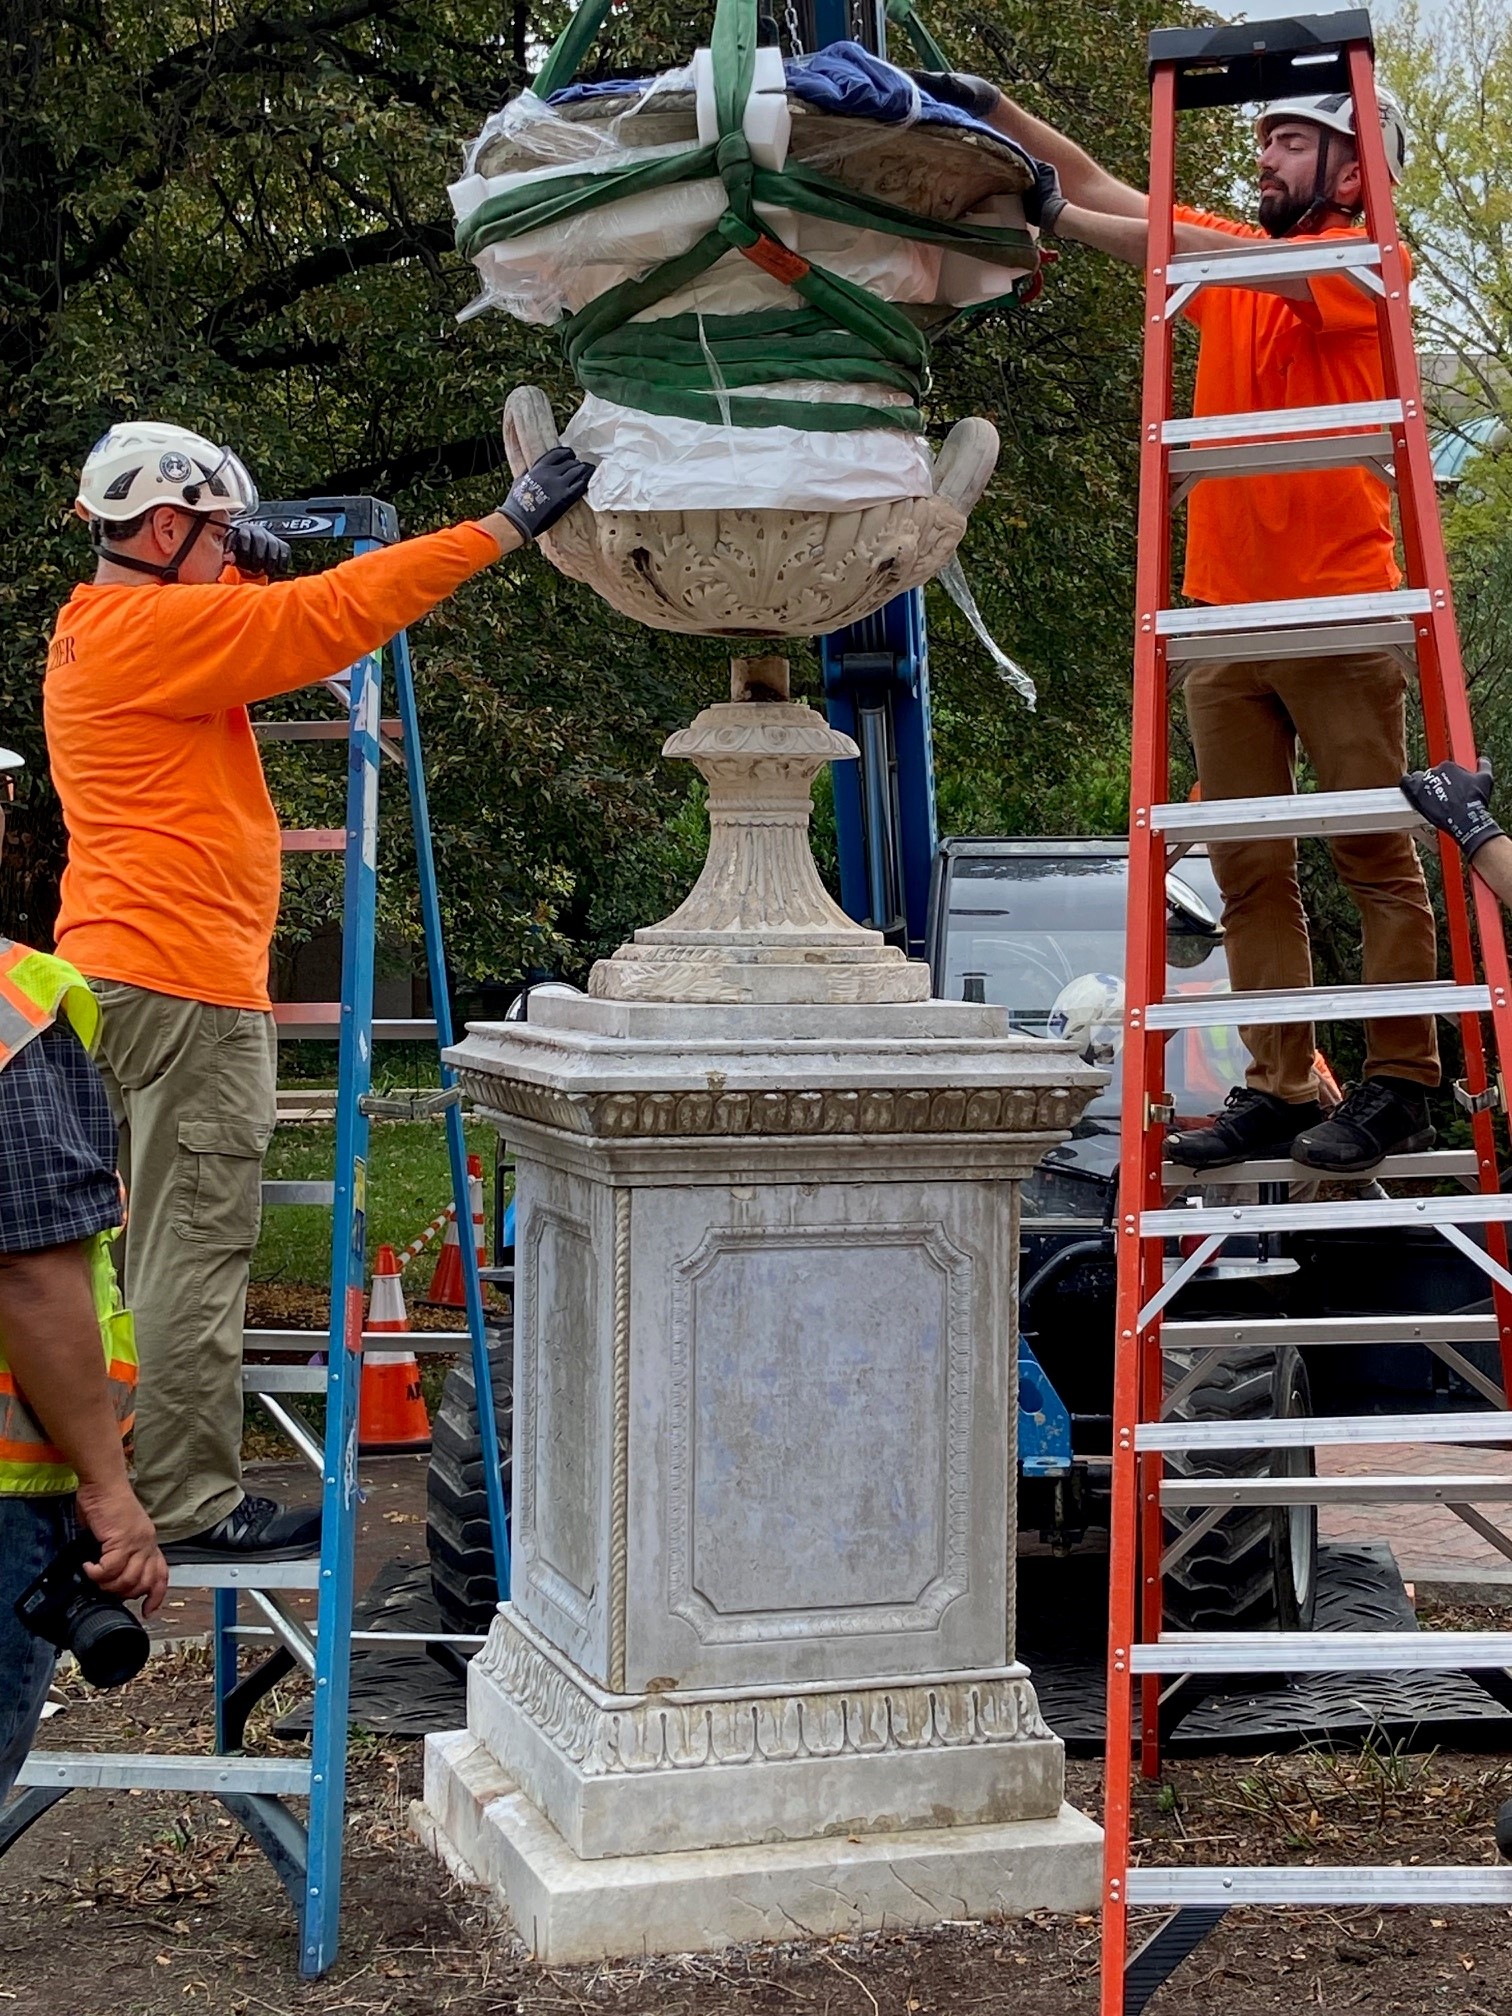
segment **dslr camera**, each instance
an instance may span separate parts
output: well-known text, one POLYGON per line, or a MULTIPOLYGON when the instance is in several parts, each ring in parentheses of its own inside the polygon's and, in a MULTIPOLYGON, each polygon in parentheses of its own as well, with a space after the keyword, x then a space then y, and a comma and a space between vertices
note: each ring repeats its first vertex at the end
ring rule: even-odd
POLYGON ((100 1560, 100 1545, 94 1535, 86 1530, 69 1542, 14 1603, 16 1617, 34 1634, 60 1650, 72 1653, 86 1681, 99 1689, 122 1685, 141 1671, 151 1647, 147 1630, 122 1600, 101 1590, 84 1572, 84 1563, 100 1560))

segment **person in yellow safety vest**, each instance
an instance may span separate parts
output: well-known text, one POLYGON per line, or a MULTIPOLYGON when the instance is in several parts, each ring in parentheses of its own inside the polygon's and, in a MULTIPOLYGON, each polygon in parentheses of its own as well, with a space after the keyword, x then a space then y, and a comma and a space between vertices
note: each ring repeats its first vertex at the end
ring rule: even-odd
MULTIPOLYGON (((55 1650, 16 1617, 15 1601, 85 1527, 99 1544, 100 1556, 83 1570, 104 1592, 159 1608, 169 1575, 153 1526, 130 1486, 122 1441, 131 1421, 137 1367, 130 1317, 121 1305, 108 1245, 121 1218, 115 1130, 104 1088, 90 1056, 101 1016, 85 981, 73 966, 0 937, 0 1804, 6 1797, 35 1735, 54 1667, 55 1650)), ((0 844, 21 758, 0 748, 0 844)))

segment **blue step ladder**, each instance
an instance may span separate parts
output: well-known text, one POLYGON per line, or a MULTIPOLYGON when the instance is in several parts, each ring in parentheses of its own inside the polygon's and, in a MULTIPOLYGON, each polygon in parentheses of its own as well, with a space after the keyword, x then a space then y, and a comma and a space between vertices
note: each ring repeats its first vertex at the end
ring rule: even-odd
MULTIPOLYGON (((301 1975, 316 1977, 332 1966, 338 1947, 356 1539, 359 1513, 358 1424, 365 1302, 367 1175, 372 1118, 443 1116, 459 1233, 472 1219, 460 1094, 444 1055, 453 1038, 437 885, 408 636, 404 631, 327 685, 345 718, 254 723, 259 740, 346 741, 348 760, 345 829, 284 834, 284 852, 341 851, 345 858, 340 1002, 277 1004, 279 1040, 337 1040, 339 1047, 334 1182, 264 1185, 266 1203, 330 1204, 333 1214, 329 1331, 247 1331, 248 1348, 294 1356, 296 1363, 246 1365, 243 1384, 318 1472, 322 1487, 322 1544, 318 1560, 241 1564, 175 1564, 170 1585, 212 1590, 216 1754, 209 1756, 126 1755, 34 1750, 0 1819, 0 1856, 57 1801, 76 1789, 152 1789, 215 1795, 269 1858, 298 1915, 301 1975), (379 783, 386 758, 407 776, 433 1021, 374 1021, 379 783), (298 1668, 314 1680, 313 1727, 309 1759, 246 1757, 240 1751, 248 1716, 275 1684, 298 1668), (371 1094, 373 1041, 424 1039, 437 1044, 442 1090, 416 1099, 371 1094), (279 1396, 320 1391, 327 1401, 323 1444, 279 1396), (243 1675, 238 1654, 242 1639, 272 1637, 273 1650, 243 1675), (299 1589, 317 1593, 315 1633, 286 1604, 299 1589), (386 655, 397 703, 397 719, 381 716, 386 655), (248 1627, 238 1617, 243 1595, 267 1621, 248 1627), (308 1797, 305 1823, 284 1801, 308 1797), (305 1362, 323 1345, 324 1365, 305 1362)), ((466 1297, 467 1333, 413 1333, 414 1348, 471 1349, 497 1583, 501 1598, 509 1593, 508 1527, 477 1253, 472 1237, 459 1237, 466 1297)), ((361 496, 265 504, 257 519, 289 542, 336 542, 361 555, 398 541, 397 515, 387 503, 361 496)), ((373 1344, 392 1348, 393 1337, 374 1334, 373 1344)), ((364 1643, 395 1634, 362 1632, 364 1643)))

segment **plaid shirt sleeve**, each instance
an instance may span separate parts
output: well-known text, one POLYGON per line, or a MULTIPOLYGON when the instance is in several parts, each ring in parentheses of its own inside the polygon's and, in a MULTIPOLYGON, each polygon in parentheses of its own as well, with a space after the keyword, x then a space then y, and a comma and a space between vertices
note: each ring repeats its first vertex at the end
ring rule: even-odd
POLYGON ((0 1254, 19 1254, 74 1243, 121 1223, 120 1191, 116 1173, 117 1136, 104 1087, 96 1067, 72 1030, 60 1021, 25 1045, 0 1072, 0 1254))

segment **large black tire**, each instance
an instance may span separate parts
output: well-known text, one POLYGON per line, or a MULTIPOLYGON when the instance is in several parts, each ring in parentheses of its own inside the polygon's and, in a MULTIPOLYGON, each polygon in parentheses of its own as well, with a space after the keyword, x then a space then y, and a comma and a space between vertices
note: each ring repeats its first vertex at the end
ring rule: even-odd
MULTIPOLYGON (((1164 1585, 1166 1625, 1171 1630, 1311 1630, 1316 1600, 1317 1519, 1315 1506, 1273 1509, 1240 1507, 1227 1514, 1167 1572, 1164 1585)), ((1240 1421, 1309 1415, 1311 1407, 1306 1369, 1296 1348, 1256 1347, 1227 1353, 1172 1412, 1171 1419, 1240 1421)), ((1171 1453, 1164 1461, 1171 1477, 1254 1477, 1314 1474, 1314 1457, 1311 1449, 1171 1453)), ((1168 1546, 1200 1515, 1181 1509, 1164 1515, 1168 1546)), ((1188 1369, 1188 1363, 1167 1362, 1166 1391, 1172 1391, 1188 1369)))
MULTIPOLYGON (((446 1376, 440 1406, 432 1423, 432 1451, 427 1482, 427 1532, 432 1590, 446 1629, 462 1633, 486 1632, 498 1601, 482 1456, 477 1391, 470 1358, 464 1358, 446 1376)), ((492 1330, 489 1334, 489 1360, 506 1504, 509 1498, 512 1451, 512 1368, 508 1343, 492 1330)))

